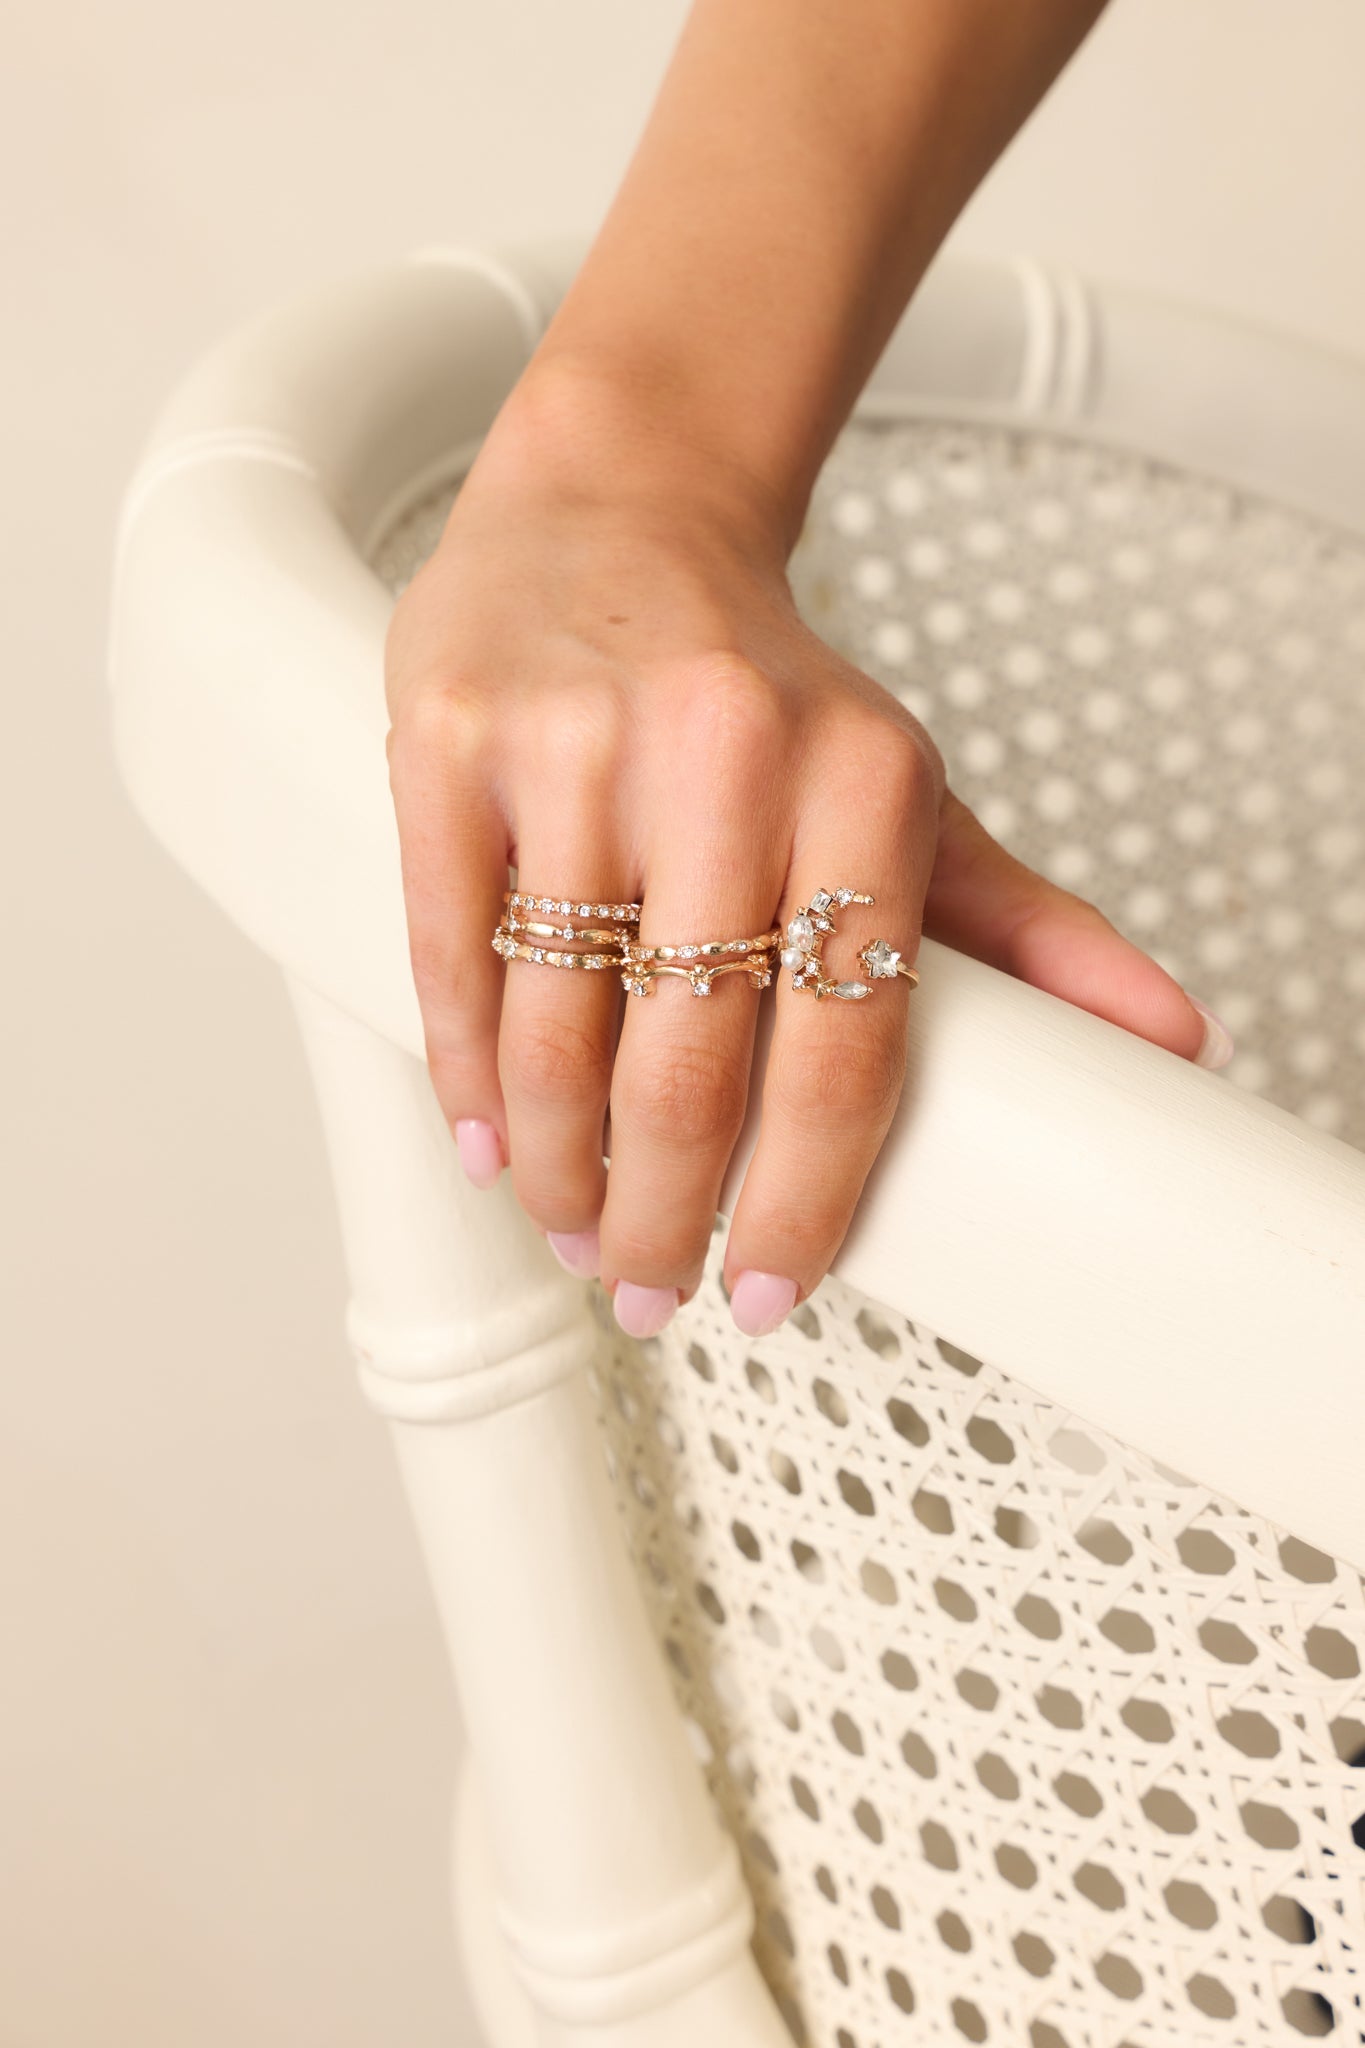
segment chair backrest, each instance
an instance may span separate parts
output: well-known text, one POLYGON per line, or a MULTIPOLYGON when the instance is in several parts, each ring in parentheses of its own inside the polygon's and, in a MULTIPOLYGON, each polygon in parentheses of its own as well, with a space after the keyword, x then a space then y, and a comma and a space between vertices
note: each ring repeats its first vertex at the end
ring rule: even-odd
MULTIPOLYGON (((1358 1148, 1363 924, 1358 879, 1365 511, 1365 379, 1357 367, 1142 298, 1052 283, 1031 267, 941 264, 900 326, 823 478, 792 576, 812 622, 929 715, 956 785, 1025 856, 1091 896, 1241 1027, 1242 1078, 1210 1074, 926 941, 905 1103, 833 1279, 783 1333, 754 1346, 734 1335, 714 1270, 690 1313, 648 1346, 626 1345, 603 1313, 595 1369, 602 1437, 656 1640, 760 1908, 757 1953, 794 2034, 849 2048, 889 2039, 1031 2041, 1033 2048, 1283 2038, 1357 2026, 1365 1904, 1360 1843, 1365 1492, 1357 1478, 1365 1396, 1365 1156, 1358 1148)), ((126 779, 152 828, 289 972, 410 1053, 420 1054, 382 756, 376 658, 390 601, 581 253, 566 246, 491 259, 438 250, 275 315, 205 368, 171 407, 124 514, 113 646, 117 736, 126 779), (203 688, 183 687, 207 615, 221 627, 203 688)))

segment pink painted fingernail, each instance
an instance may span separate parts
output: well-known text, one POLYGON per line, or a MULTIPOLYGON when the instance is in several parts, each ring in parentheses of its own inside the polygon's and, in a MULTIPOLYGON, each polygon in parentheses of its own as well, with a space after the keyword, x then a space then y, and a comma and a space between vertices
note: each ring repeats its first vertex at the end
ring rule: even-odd
POLYGON ((469 1118, 456 1120, 455 1129, 457 1148, 462 1167, 471 1183, 482 1189, 492 1188, 500 1177, 504 1164, 500 1140, 494 1126, 485 1120, 469 1118))
POLYGON ((651 1337, 663 1329, 675 1312, 679 1302, 678 1288, 647 1287, 626 1281, 619 1281, 614 1294, 614 1309, 618 1323, 626 1333, 639 1338, 651 1337))
POLYGON ((1220 1069, 1230 1061, 1235 1051, 1235 1043, 1229 1030, 1220 1018, 1205 1005, 1186 991, 1188 999, 1206 1020, 1203 1040, 1193 1062, 1207 1069, 1220 1069))
POLYGON ((733 1319, 741 1332, 753 1338, 769 1334, 783 1322, 795 1304, 797 1290, 795 1282, 788 1278, 757 1270, 744 1270, 738 1277, 731 1291, 730 1304, 733 1319))
POLYGON ((546 1232, 547 1243, 561 1265, 570 1273, 578 1277, 593 1278, 600 1273, 600 1245, 598 1228, 594 1226, 586 1230, 575 1232, 546 1232))

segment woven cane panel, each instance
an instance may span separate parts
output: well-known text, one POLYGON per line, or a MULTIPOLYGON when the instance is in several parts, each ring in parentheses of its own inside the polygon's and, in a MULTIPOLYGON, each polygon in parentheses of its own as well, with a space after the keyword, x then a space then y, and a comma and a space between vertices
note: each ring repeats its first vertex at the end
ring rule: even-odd
POLYGON ((1015 2048, 1242 2048, 1315 2036, 1359 2040, 1365 1925, 1365 1606, 1361 1576, 1070 1417, 932 1333, 828 1280, 780 1333, 756 1343, 737 1336, 719 1284, 720 1231, 703 1289, 661 1337, 641 1346, 620 1335, 601 1289, 593 1289, 603 1331, 597 1387, 606 1455, 654 1627, 721 1815, 741 1850, 758 1911, 755 1952, 796 2040, 820 2048, 893 2048, 989 2041, 1015 2048))
MULTIPOLYGON (((952 786, 994 836, 1029 865, 1085 897, 1228 1022, 1238 1049, 1222 1077, 1365 1149, 1365 547, 1299 515, 1172 469, 1039 434, 927 424, 854 422, 839 437, 822 471, 789 572, 801 613, 821 636, 898 695, 925 723, 943 752, 952 786)), ((423 504, 381 544, 375 567, 396 591, 435 544, 451 492, 423 504)))

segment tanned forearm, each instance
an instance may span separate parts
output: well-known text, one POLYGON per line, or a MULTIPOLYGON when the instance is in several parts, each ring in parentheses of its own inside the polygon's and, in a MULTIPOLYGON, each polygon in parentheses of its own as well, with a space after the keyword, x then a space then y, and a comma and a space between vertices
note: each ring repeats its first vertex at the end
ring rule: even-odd
POLYGON ((636 151, 596 240, 549 328, 533 365, 537 387, 611 392, 601 405, 584 404, 585 432, 617 438, 623 475, 644 464, 717 464, 789 548, 795 542, 817 472, 921 276, 967 199, 1101 14, 1104 0, 696 0, 636 151))

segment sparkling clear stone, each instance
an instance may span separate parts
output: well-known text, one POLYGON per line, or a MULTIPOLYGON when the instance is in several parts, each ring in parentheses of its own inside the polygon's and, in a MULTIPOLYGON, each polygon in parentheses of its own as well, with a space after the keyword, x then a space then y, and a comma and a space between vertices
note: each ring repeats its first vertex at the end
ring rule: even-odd
POLYGON ((846 981, 837 984, 834 990, 835 995, 846 1000, 856 1000, 867 996, 870 992, 869 985, 856 981, 846 981))
POLYGON ((798 974, 793 975, 792 986, 795 988, 802 988, 806 985, 804 975, 798 974))
POLYGON ((699 996, 709 996, 712 991, 712 985, 709 978, 693 977, 691 985, 693 994, 699 996))
POLYGON ((787 928, 787 938, 794 946, 807 947, 814 938, 814 925, 810 917, 805 915, 798 915, 791 920, 787 928))
POLYGON ((834 897, 829 891, 821 890, 812 896, 809 908, 815 913, 822 913, 828 910, 834 901, 834 897))
POLYGON ((900 951, 893 950, 885 940, 880 938, 873 941, 865 950, 862 957, 871 975, 875 978, 894 978, 900 958, 900 951))
POLYGON ((847 905, 852 899, 854 893, 851 889, 843 888, 836 891, 836 901, 842 907, 847 905))
POLYGON ((534 962, 541 963, 544 959, 544 953, 542 949, 534 947, 531 951, 531 958, 534 962))
POLYGON ((678 949, 679 958, 690 959, 696 957, 698 948, 694 945, 684 945, 678 949))
POLYGON ((823 915, 817 915, 814 919, 814 923, 817 929, 823 932, 832 932, 833 928, 832 924, 828 918, 823 915))

